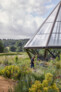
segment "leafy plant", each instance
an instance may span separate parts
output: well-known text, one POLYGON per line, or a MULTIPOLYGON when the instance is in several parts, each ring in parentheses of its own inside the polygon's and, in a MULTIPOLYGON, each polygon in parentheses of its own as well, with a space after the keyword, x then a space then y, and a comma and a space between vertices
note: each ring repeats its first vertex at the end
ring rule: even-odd
POLYGON ((29 92, 29 87, 31 87, 31 86, 34 82, 33 78, 34 79, 31 75, 26 74, 28 75, 24 76, 21 76, 20 80, 18 84, 18 85, 15 86, 14 91, 15 92, 29 92))
POLYGON ((49 73, 48 72, 45 76, 45 80, 43 80, 42 84, 41 82, 36 80, 34 83, 34 85, 33 83, 30 89, 29 87, 29 92, 59 92, 59 88, 56 86, 56 82, 55 84, 53 80, 53 75, 49 73))
POLYGON ((19 67, 18 66, 10 65, 11 66, 6 66, 5 68, 0 71, 0 74, 4 76, 9 78, 20 79, 21 73, 21 71, 19 67))
POLYGON ((18 56, 15 56, 15 62, 18 63, 18 56))

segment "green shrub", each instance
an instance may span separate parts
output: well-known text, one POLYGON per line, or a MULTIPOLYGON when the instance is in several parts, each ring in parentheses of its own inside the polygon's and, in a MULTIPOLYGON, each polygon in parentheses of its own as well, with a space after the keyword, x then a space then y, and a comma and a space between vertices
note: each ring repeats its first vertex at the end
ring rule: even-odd
POLYGON ((15 86, 14 91, 15 92, 29 92, 29 89, 34 82, 34 78, 30 75, 28 73, 26 76, 22 76, 19 82, 18 81, 18 85, 15 86))
POLYGON ((6 58, 3 63, 4 65, 8 65, 9 63, 9 62, 6 58))
POLYGON ((7 66, 10 65, 12 65, 12 62, 9 60, 8 59, 5 55, 5 58, 3 62, 1 63, 7 66))
POLYGON ((33 83, 30 89, 29 87, 29 92, 59 92, 59 89, 56 84, 53 80, 53 75, 51 73, 47 73, 45 76, 45 80, 43 80, 42 84, 41 82, 36 80, 34 83, 34 85, 33 83))
POLYGON ((21 73, 21 71, 19 67, 14 65, 9 65, 11 66, 6 66, 5 68, 0 71, 0 74, 4 76, 9 78, 20 79, 21 73))
POLYGON ((18 56, 15 56, 15 62, 18 63, 18 56))
POLYGON ((4 60, 2 64, 6 65, 6 66, 14 64, 10 61, 9 62, 7 58, 6 60, 4 60))
POLYGON ((2 62, 4 61, 0 61, 0 64, 4 63, 2 62))
POLYGON ((13 65, 9 65, 11 66, 6 66, 5 68, 0 71, 0 74, 4 76, 9 78, 20 79, 21 75, 24 76, 28 74, 31 74, 31 69, 26 66, 22 66, 21 69, 19 66, 13 65))
POLYGON ((32 75, 36 81, 37 80, 38 80, 42 82, 45 78, 45 75, 44 74, 38 75, 37 73, 33 73, 32 75))
POLYGON ((26 65, 22 65, 20 69, 21 69, 21 74, 25 76, 25 75, 29 74, 33 73, 32 72, 31 68, 27 67, 26 65))
POLYGON ((56 62, 56 69, 60 69, 61 67, 61 66, 60 62, 56 62))

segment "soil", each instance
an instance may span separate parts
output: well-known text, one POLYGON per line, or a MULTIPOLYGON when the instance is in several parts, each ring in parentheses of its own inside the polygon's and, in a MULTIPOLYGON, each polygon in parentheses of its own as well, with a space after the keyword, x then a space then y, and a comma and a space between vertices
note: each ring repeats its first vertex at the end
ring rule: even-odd
POLYGON ((8 92, 8 88, 9 90, 11 87, 12 91, 14 86, 15 86, 16 82, 15 81, 11 79, 7 79, 1 76, 0 77, 0 92, 8 92))

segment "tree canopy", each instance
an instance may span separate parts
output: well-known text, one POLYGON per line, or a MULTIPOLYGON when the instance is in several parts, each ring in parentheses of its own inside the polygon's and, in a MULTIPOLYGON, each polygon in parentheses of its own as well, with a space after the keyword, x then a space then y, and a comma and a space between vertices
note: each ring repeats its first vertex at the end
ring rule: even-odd
POLYGON ((0 41, 0 53, 4 52, 4 46, 1 40, 0 41))

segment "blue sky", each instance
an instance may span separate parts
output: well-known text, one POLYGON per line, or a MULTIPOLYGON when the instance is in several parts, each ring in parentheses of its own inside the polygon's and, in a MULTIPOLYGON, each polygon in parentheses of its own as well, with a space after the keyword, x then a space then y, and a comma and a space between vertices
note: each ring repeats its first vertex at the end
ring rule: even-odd
POLYGON ((37 30, 42 23, 54 8, 59 2, 61 0, 0 0, 0 38, 3 39, 18 39, 31 38, 37 30))
MULTIPOLYGON (((48 13, 43 16, 45 18, 51 13, 54 8, 55 6, 56 8, 56 5, 61 1, 59 0, 51 0, 51 2, 53 6, 54 7, 52 7, 46 12, 48 13)), ((48 5, 50 4, 45 4, 48 5)))

